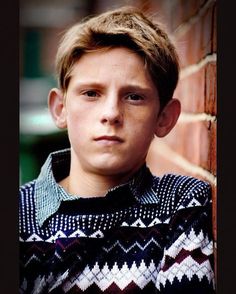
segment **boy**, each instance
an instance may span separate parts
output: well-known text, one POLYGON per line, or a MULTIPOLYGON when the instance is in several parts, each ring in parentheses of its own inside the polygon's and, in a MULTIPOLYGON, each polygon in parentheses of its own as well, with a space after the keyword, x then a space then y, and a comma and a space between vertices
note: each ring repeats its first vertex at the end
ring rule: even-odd
POLYGON ((210 209, 211 211, 210 187, 207 183, 191 177, 168 174, 160 178, 152 175, 145 163, 149 146, 154 136, 163 137, 169 133, 176 123, 180 113, 180 102, 172 97, 178 80, 179 66, 176 51, 165 32, 157 25, 136 9, 126 7, 107 12, 75 25, 67 31, 60 43, 56 60, 59 87, 51 90, 49 94, 49 109, 58 128, 67 128, 71 148, 67 150, 58 151, 50 154, 37 179, 21 187, 20 197, 20 285, 21 293, 202 293, 214 293, 213 257, 210 209))

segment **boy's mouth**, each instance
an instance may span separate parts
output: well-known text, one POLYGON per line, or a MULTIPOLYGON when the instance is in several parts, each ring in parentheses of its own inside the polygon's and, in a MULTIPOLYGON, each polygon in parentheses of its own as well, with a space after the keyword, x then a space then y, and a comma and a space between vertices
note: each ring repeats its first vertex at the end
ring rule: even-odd
POLYGON ((109 143, 113 144, 116 143, 120 143, 124 142, 124 140, 117 136, 111 136, 106 135, 98 137, 97 136, 94 140, 103 143, 101 142, 105 143, 109 143))

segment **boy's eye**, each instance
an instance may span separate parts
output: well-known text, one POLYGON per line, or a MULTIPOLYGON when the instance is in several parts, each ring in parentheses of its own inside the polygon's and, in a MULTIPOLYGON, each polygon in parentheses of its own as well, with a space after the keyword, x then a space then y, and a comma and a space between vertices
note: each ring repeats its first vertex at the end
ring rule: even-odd
POLYGON ((96 91, 92 90, 89 90, 83 93, 83 95, 85 95, 89 97, 97 97, 98 95, 96 91))
POLYGON ((127 100, 132 101, 138 101, 143 100, 145 99, 141 96, 137 94, 130 94, 127 96, 127 100))

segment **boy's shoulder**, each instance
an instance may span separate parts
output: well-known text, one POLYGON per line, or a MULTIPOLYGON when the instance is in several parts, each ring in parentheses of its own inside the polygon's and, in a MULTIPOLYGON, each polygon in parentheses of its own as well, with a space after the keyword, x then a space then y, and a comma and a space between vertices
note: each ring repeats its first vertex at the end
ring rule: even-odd
POLYGON ((201 206, 205 206, 211 203, 211 185, 207 182, 194 177, 184 175, 180 175, 168 173, 159 178, 155 177, 155 191, 160 209, 164 214, 174 213, 179 210, 185 208, 196 207, 201 206))
POLYGON ((33 190, 35 185, 36 179, 33 180, 28 182, 21 185, 20 184, 19 190, 20 194, 25 194, 23 193, 28 192, 32 190, 32 188, 33 190))
POLYGON ((19 192, 20 202, 24 202, 27 199, 32 198, 34 197, 34 193, 36 180, 33 180, 31 181, 21 185, 19 188, 19 192))

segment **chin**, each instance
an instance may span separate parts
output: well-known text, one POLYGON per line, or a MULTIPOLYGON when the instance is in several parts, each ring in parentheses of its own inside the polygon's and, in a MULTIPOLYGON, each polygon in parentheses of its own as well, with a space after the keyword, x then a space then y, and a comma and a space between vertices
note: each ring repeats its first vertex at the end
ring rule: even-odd
POLYGON ((94 167, 98 174, 109 176, 129 173, 129 172, 131 169, 130 164, 129 166, 123 165, 119 162, 120 163, 109 163, 108 165, 107 161, 105 164, 99 165, 94 166, 94 167))
POLYGON ((98 168, 97 170, 99 174, 107 176, 113 176, 125 173, 125 170, 121 169, 123 168, 115 167, 100 167, 102 168, 98 168))

